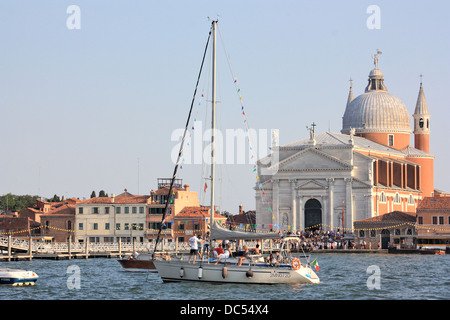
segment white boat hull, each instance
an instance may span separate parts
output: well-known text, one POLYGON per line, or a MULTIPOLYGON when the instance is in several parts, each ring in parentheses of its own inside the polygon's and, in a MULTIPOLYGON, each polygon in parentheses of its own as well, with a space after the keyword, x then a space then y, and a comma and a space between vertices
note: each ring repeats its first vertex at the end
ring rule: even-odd
POLYGON ((250 266, 248 265, 237 266, 236 264, 224 264, 202 263, 190 264, 186 262, 173 260, 169 261, 159 261, 153 261, 161 278, 165 282, 195 281, 198 282, 223 283, 260 284, 308 284, 319 283, 320 279, 311 268, 302 266, 297 271, 288 265, 284 265, 277 267, 273 267, 266 265, 258 264, 250 266), (247 273, 250 269, 252 272, 252 277, 247 273))
POLYGON ((34 285, 38 278, 38 275, 32 271, 21 270, 17 269, 0 269, 0 284, 10 284, 14 286, 34 285))

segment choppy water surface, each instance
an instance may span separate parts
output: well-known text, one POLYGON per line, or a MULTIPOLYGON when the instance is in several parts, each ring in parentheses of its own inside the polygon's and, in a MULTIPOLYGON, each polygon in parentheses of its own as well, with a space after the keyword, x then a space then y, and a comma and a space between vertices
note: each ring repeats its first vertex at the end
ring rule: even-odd
MULTIPOLYGON (((40 260, 13 262, 1 262, 0 267, 27 269, 35 271, 40 277, 35 286, 23 287, 0 286, 0 297, 4 300, 153 300, 297 300, 367 300, 378 299, 382 300, 427 299, 450 299, 450 255, 399 255, 377 254, 319 254, 312 254, 318 259, 320 266, 319 276, 322 282, 317 285, 277 285, 273 286, 257 285, 181 283, 162 283, 157 273, 125 272, 116 259, 60 260, 40 260), (380 287, 370 290, 367 285, 369 277, 374 275, 369 266, 378 266, 380 273, 380 287), (79 283, 74 279, 79 269, 79 283)), ((369 284, 375 283, 369 280, 369 284)))

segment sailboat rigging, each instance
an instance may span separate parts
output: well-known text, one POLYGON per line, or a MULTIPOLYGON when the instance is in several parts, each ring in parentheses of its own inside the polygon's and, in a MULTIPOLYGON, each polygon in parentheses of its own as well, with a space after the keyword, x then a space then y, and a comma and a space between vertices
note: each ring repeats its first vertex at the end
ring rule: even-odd
POLYGON ((168 196, 165 205, 162 218, 161 224, 160 224, 155 244, 152 256, 155 257, 155 255, 160 237, 167 213, 169 205, 173 196, 172 192, 178 169, 183 151, 184 143, 188 129, 195 99, 197 93, 198 87, 202 72, 203 67, 207 53, 207 50, 211 35, 212 30, 210 30, 204 52, 201 65, 196 84, 190 108, 185 127, 183 134, 179 152, 177 157, 177 161, 175 166, 173 174, 169 188, 168 196))
MULTIPOLYGON (((223 262, 213 263, 209 260, 191 264, 180 259, 158 259, 153 261, 163 282, 178 281, 190 281, 232 283, 270 284, 289 283, 320 283, 319 279, 309 264, 302 265, 299 259, 288 255, 289 243, 300 239, 288 238, 282 245, 280 249, 284 258, 274 264, 270 260, 268 264, 264 257, 259 255, 249 255, 244 263, 238 263, 239 259, 235 258, 227 259, 223 262)), ((215 209, 215 189, 214 185, 215 173, 215 134, 216 82, 216 32, 218 20, 212 22, 201 66, 203 66, 209 42, 212 36, 212 112, 211 160, 210 189, 211 193, 210 214, 210 240, 244 240, 281 239, 281 234, 276 232, 265 233, 259 232, 247 232, 230 230, 223 227, 214 219, 215 209)), ((169 203, 172 196, 172 188, 183 149, 183 145, 190 118, 199 80, 201 73, 201 68, 195 89, 194 95, 180 148, 177 162, 170 187, 169 194, 154 250, 154 256, 169 203)))

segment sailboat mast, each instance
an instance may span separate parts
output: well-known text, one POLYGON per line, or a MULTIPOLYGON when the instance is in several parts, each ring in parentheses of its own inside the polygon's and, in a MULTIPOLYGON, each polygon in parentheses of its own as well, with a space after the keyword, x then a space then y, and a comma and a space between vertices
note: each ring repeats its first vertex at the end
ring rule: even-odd
POLYGON ((216 98, 216 32, 217 20, 212 22, 212 33, 213 37, 212 56, 212 123, 211 127, 212 131, 211 142, 211 202, 210 213, 211 227, 214 221, 215 193, 215 185, 214 181, 215 177, 215 120, 216 98))

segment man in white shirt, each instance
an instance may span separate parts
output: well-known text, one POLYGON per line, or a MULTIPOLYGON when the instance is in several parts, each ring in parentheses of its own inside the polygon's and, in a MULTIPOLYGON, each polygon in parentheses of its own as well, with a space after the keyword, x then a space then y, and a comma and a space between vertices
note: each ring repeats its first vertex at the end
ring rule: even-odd
POLYGON ((190 264, 191 256, 194 255, 193 262, 194 264, 196 260, 196 255, 198 254, 201 259, 201 254, 198 250, 198 244, 203 242, 203 240, 200 240, 195 234, 188 240, 191 246, 190 251, 189 259, 188 260, 188 264, 189 262, 190 264))

